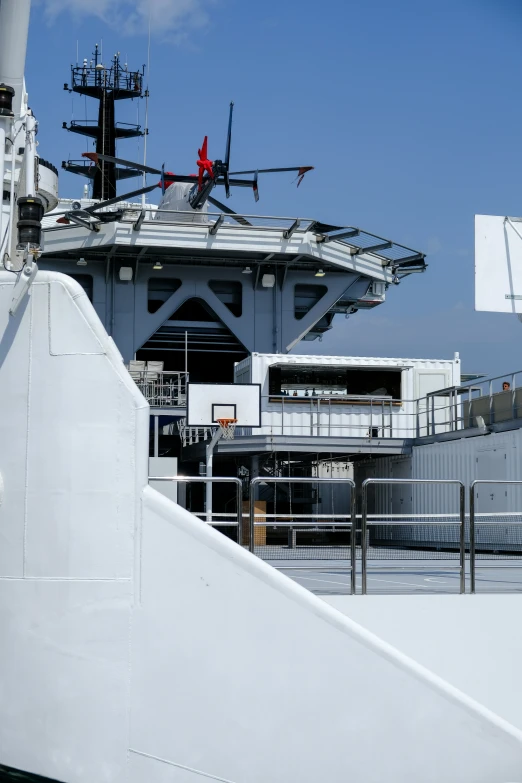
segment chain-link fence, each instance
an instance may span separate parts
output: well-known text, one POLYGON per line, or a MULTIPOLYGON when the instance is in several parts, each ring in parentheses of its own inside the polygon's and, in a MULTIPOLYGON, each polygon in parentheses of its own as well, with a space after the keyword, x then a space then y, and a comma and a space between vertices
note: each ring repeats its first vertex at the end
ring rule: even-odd
MULTIPOLYGON (((466 556, 469 549, 470 592, 476 592, 477 573, 484 569, 491 569, 487 577, 481 577, 481 590, 522 590, 522 481, 492 480, 476 480, 469 487, 469 516, 465 510, 465 486, 460 480, 366 479, 361 486, 361 514, 357 514, 355 484, 351 479, 302 477, 257 477, 250 482, 249 500, 243 501, 241 480, 233 477, 150 477, 151 482, 235 484, 235 510, 212 513, 211 525, 236 529, 235 539, 257 556, 279 569, 296 572, 331 569, 346 573, 346 585, 353 595, 356 591, 356 577, 361 576, 361 593, 366 594, 369 577, 379 583, 375 572, 393 572, 390 589, 401 591, 400 571, 416 576, 418 582, 431 572, 437 576, 452 574, 457 577, 460 593, 465 592, 466 556), (430 485, 449 485, 455 487, 455 511, 444 513, 389 513, 384 509, 391 504, 389 496, 376 502, 372 497, 372 486, 392 487, 401 484, 416 486, 415 493, 430 485), (342 488, 341 501, 336 504, 321 491, 324 485, 342 488), (268 501, 257 497, 263 488, 268 501), (321 513, 321 503, 327 506, 328 513, 321 513), (286 500, 277 502, 278 491, 286 500), (500 578, 497 569, 506 569, 500 578), (267 495, 266 490, 271 484, 272 492, 267 495)), ((209 519, 206 511, 192 511, 193 515, 209 519)))
POLYGON ((293 567, 310 569, 323 568, 327 563, 345 567, 350 573, 351 592, 355 593, 355 549, 353 545, 355 525, 355 484, 351 479, 300 477, 259 477, 252 480, 250 486, 248 543, 251 552, 277 567, 290 571, 293 567), (316 509, 320 501, 314 488, 328 485, 349 488, 349 493, 338 509, 326 514, 319 513, 316 509), (271 506, 275 510, 267 512, 266 503, 257 497, 261 485, 275 485, 273 497, 277 498, 277 487, 288 486, 288 498, 279 512, 272 501, 271 506), (304 513, 292 507, 292 499, 299 509, 306 500, 310 510, 304 513), (308 485, 312 491, 306 499, 299 490, 308 485), (298 489, 297 498, 292 495, 291 488, 295 485, 298 489))
MULTIPOLYGON (((470 588, 472 593, 476 592, 476 583, 477 561, 480 568, 497 568, 512 565, 522 569, 522 481, 514 480, 494 480, 480 479, 472 482, 470 486, 469 505, 470 569, 470 588), (500 498, 496 497, 494 492, 482 494, 482 501, 493 508, 488 512, 478 512, 476 508, 480 508, 480 487, 505 488, 504 496, 500 498), (504 504, 512 510, 492 510, 504 504), (509 501, 507 496, 510 489, 513 490, 509 501)), ((508 581, 506 589, 513 589, 508 581)))
POLYGON ((465 565, 466 543, 465 504, 465 488, 463 483, 457 480, 440 480, 369 478, 362 483, 362 508, 360 538, 361 588, 363 595, 367 592, 368 571, 386 562, 388 568, 403 568, 406 562, 416 560, 416 566, 421 568, 436 560, 439 573, 459 570, 459 588, 461 593, 465 593, 465 565), (368 492, 370 487, 377 485, 387 485, 392 486, 401 484, 417 486, 440 484, 453 485, 456 489, 457 512, 448 514, 410 514, 368 513, 368 492))

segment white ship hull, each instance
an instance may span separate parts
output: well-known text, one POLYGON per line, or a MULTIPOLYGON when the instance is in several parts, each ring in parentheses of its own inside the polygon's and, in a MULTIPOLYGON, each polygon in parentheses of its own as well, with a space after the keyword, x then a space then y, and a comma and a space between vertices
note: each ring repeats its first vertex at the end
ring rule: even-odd
POLYGON ((8 315, 13 285, 12 275, 0 274, 0 385, 3 401, 0 417, 0 474, 3 480, 0 513, 0 627, 2 631, 0 678, 0 764, 71 783, 93 781, 187 781, 200 777, 245 783, 328 780, 395 781, 515 781, 522 765, 521 731, 193 517, 147 485, 148 408, 79 286, 63 275, 41 272, 15 318, 8 315))

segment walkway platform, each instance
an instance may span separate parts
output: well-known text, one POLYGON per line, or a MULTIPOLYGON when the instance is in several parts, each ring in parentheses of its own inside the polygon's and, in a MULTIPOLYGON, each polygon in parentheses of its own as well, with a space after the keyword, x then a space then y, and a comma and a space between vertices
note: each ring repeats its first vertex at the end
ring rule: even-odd
MULTIPOLYGON (((330 455, 331 454, 354 455, 358 454, 383 456, 388 455, 410 454, 414 440, 405 438, 384 438, 380 439, 349 437, 306 436, 284 435, 252 435, 250 436, 239 436, 232 440, 228 441, 223 440, 219 441, 214 452, 220 456, 253 455, 278 451, 296 454, 330 455)), ((206 440, 183 448, 183 460, 196 460, 203 459, 205 455, 206 440)))

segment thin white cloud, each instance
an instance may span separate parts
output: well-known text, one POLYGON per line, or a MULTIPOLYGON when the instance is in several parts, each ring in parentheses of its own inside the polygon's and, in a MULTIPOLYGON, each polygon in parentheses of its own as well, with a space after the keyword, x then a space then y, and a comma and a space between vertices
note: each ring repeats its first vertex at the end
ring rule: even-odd
POLYGON ((207 8, 214 0, 86 0, 43 0, 46 16, 51 22, 64 13, 77 18, 94 17, 125 35, 147 34, 150 20, 152 34, 173 34, 183 36, 189 29, 200 28, 206 25, 208 21, 207 8))

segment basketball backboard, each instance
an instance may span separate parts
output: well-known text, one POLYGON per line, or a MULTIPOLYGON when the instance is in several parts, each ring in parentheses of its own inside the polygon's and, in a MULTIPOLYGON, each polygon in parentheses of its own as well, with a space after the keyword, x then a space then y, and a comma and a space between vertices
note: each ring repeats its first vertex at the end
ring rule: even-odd
POLYGON ((511 218, 500 216, 475 215, 475 310, 517 314, 522 313, 522 218, 511 218))
POLYGON ((189 383, 187 389, 187 425, 193 427, 209 427, 218 425, 218 419, 236 419, 238 426, 251 427, 261 427, 261 384, 241 384, 237 383, 227 384, 197 383, 189 383))

